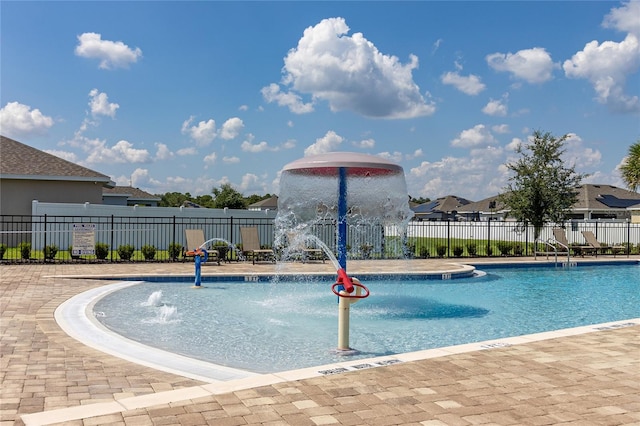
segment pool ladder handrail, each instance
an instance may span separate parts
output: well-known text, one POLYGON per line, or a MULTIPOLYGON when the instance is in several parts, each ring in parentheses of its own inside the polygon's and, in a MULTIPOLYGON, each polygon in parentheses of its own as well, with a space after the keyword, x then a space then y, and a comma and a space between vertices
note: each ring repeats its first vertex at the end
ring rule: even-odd
MULTIPOLYGON (((534 258, 537 259, 537 243, 541 243, 546 245, 552 248, 554 253, 554 261, 557 265, 558 261, 558 250, 557 245, 561 246, 567 250, 567 265, 569 266, 571 265, 570 258, 570 248, 566 245, 552 237, 545 240, 539 239, 539 238, 535 240, 534 245, 534 258)), ((548 260, 549 257, 549 252, 545 252, 548 260)))

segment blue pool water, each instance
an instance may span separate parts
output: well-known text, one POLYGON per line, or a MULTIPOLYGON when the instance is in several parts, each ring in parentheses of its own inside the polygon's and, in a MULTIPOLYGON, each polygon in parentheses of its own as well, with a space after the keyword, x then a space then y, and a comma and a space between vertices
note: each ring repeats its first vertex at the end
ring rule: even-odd
MULTIPOLYGON (((484 269, 488 274, 482 277, 447 280, 414 280, 384 281, 360 279, 371 290, 371 296, 351 306, 350 345, 362 353, 352 359, 407 352, 640 317, 640 264, 607 266, 583 266, 571 268, 516 268, 484 269)), ((258 372, 274 372, 325 364, 346 359, 331 352, 337 346, 337 297, 331 293, 331 280, 291 282, 281 280, 277 282, 212 282, 204 284, 205 288, 194 290, 191 282, 149 282, 129 287, 107 295, 94 305, 94 315, 108 328, 129 338, 158 348, 223 365, 258 372)))

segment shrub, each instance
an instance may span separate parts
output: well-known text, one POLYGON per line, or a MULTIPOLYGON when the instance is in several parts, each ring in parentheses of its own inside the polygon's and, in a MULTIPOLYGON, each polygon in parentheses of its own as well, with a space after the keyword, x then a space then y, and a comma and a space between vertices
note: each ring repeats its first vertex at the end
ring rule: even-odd
POLYGON ((55 257, 59 249, 56 245, 48 245, 44 247, 44 256, 46 260, 53 260, 55 257))
POLYGON ((523 255, 524 251, 523 247, 519 244, 515 244, 513 247, 513 249, 514 255, 519 256, 523 255))
POLYGON ((452 250, 455 257, 459 257, 463 255, 464 249, 462 246, 454 246, 452 250))
POLYGON ((126 261, 130 260, 134 252, 135 248, 131 245, 120 245, 117 250, 118 256, 119 256, 121 260, 125 260, 126 261))
POLYGON ((104 243, 99 242, 95 244, 95 252, 96 258, 101 260, 105 260, 109 254, 109 245, 106 243, 104 243))
POLYGON ((491 245, 487 245, 486 250, 486 255, 488 256, 492 256, 493 252, 492 246, 491 245))
POLYGON ((371 253, 373 248, 374 247, 370 244, 365 243, 360 246, 360 250, 363 259, 368 259, 371 257, 371 253))
POLYGON ((5 253, 7 249, 7 246, 4 244, 0 244, 0 259, 2 259, 3 258, 5 253))
POLYGON ((497 243, 498 250, 500 251, 501 255, 506 256, 510 254, 513 248, 513 244, 510 242, 506 242, 502 241, 497 243))
POLYGON ((447 251, 447 246, 443 245, 438 245, 436 248, 437 254, 440 258, 444 257, 447 251))
POLYGON ((21 258, 26 260, 30 259, 31 251, 31 243, 25 242, 21 242, 18 247, 21 255, 21 258))
POLYGON ((168 251, 169 256, 171 260, 176 261, 182 251, 182 246, 178 243, 173 242, 169 244, 168 251))
POLYGON ((156 254, 156 250, 155 246, 151 245, 145 245, 140 248, 145 259, 146 260, 153 260, 156 254))
POLYGON ((430 257, 430 253, 428 248, 426 247, 421 247, 419 251, 420 253, 420 257, 424 259, 424 258, 428 258, 430 257))
POLYGON ((467 244, 467 251, 469 255, 473 257, 477 255, 477 244, 472 242, 467 244))

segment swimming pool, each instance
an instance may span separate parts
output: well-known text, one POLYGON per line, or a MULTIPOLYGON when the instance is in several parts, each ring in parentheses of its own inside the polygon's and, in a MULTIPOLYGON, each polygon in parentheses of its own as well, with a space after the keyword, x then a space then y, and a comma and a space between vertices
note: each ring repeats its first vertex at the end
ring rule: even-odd
MULTIPOLYGON (((619 320, 640 317, 640 264, 607 266, 584 266, 572 268, 484 268, 487 276, 449 280, 415 280, 408 278, 392 282, 360 278, 371 290, 371 297, 353 305, 351 311, 351 346, 361 352, 352 359, 386 355, 619 320)), ((94 304, 93 311, 97 319, 108 328, 133 340, 176 353, 230 367, 262 373, 295 369, 345 360, 331 351, 337 344, 337 300, 330 290, 331 282, 317 280, 293 282, 279 280, 274 282, 208 282, 203 289, 193 290, 190 283, 147 282, 110 293, 94 304)))

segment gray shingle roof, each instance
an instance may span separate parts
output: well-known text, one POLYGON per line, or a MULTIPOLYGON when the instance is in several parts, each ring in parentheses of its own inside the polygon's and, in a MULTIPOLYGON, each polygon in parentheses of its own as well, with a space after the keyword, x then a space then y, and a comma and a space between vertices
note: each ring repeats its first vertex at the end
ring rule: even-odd
POLYGON ((116 186, 112 188, 103 188, 103 195, 117 195, 126 196, 131 199, 142 200, 153 200, 160 201, 160 198, 156 196, 146 192, 138 188, 133 187, 129 186, 116 186))
POLYGON ((108 183, 111 181, 110 177, 34 148, 4 136, 0 136, 0 176, 5 179, 12 178, 54 180, 60 180, 60 178, 67 178, 70 180, 91 180, 108 183))

